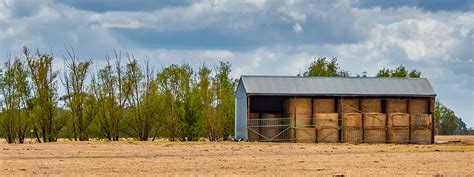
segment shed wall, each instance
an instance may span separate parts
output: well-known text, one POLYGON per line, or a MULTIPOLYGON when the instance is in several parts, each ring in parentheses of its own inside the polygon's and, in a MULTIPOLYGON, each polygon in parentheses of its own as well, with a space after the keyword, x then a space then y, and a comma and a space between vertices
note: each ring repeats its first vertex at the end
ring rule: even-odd
POLYGON ((248 140, 247 127, 248 112, 247 107, 248 102, 247 101, 247 95, 244 87, 242 81, 240 81, 236 92, 235 101, 235 138, 237 139, 241 139, 248 140))

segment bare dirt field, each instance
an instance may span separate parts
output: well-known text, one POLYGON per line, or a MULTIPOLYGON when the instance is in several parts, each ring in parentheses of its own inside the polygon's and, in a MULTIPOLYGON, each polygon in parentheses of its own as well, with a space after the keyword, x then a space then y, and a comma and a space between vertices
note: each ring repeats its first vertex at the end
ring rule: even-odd
MULTIPOLYGON (((93 141, 89 142, 76 142, 65 141, 56 143, 12 145, 0 143, 0 175, 36 175, 80 176, 89 175, 93 176, 114 175, 207 175, 211 174, 222 175, 333 175, 341 174, 381 175, 474 175, 474 145, 465 143, 426 145, 362 144, 358 145, 342 144, 316 144, 282 143, 219 142, 142 142, 132 141, 110 142, 93 141)), ((437 139, 461 138, 470 141, 474 140, 474 136, 468 137, 437 137, 437 139)))

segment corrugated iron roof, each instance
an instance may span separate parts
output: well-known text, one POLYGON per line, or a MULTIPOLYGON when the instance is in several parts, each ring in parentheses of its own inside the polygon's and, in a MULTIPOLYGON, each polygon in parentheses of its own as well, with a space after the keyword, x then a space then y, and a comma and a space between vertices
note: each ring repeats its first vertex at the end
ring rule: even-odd
POLYGON ((310 77, 288 76, 254 76, 249 75, 245 76, 242 76, 240 82, 244 84, 245 89, 247 94, 278 95, 330 95, 353 96, 434 96, 436 95, 428 80, 425 78, 393 78, 371 77, 310 77))

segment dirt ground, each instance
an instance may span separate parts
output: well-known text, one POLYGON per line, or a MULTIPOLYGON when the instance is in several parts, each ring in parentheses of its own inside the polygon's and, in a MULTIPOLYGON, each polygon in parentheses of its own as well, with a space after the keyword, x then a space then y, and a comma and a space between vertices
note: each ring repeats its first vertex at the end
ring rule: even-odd
MULTIPOLYGON (((342 144, 316 144, 282 143, 219 142, 138 142, 134 141, 106 142, 95 141, 85 142, 76 142, 64 141, 55 143, 12 145, 0 143, 0 175, 55 175, 62 176, 66 175, 79 176, 89 175, 93 176, 116 175, 205 175, 213 174, 220 175, 333 175, 341 174, 379 175, 474 175, 474 145, 465 143, 426 145, 362 144, 358 145, 342 144)), ((437 137, 437 141, 458 138, 471 142, 474 136, 464 137, 437 137)))

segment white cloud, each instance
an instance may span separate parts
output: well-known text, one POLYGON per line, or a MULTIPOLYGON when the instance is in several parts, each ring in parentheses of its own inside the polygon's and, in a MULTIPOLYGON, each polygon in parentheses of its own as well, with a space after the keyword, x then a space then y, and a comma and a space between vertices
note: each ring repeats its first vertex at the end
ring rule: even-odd
MULTIPOLYGON (((352 7, 350 1, 324 4, 314 4, 297 1, 284 2, 270 1, 250 1, 242 3, 238 1, 198 1, 188 6, 164 8, 150 12, 130 11, 110 11, 102 13, 79 10, 72 7, 55 3, 51 0, 39 1, 32 1, 31 7, 25 7, 29 1, 10 1, 3 0, 0 4, 0 56, 4 56, 8 53, 18 54, 24 44, 47 52, 51 47, 57 56, 61 56, 65 45, 74 47, 79 58, 93 58, 100 66, 106 53, 114 49, 132 52, 140 61, 148 55, 157 68, 166 64, 187 62, 194 66, 200 66, 203 62, 212 66, 220 59, 229 59, 233 65, 233 77, 238 77, 242 74, 260 74, 295 75, 304 71, 315 56, 338 57, 342 68, 356 74, 366 71, 372 76, 382 67, 392 67, 402 64, 421 70, 432 82, 441 99, 463 117, 470 121, 470 126, 474 125, 473 93, 474 47, 474 12, 427 12, 413 7, 360 9, 352 7), (236 43, 247 40, 258 44, 249 48, 241 49, 237 46, 216 49, 199 46, 199 41, 195 42, 196 48, 169 48, 151 47, 145 44, 129 42, 128 36, 115 34, 113 29, 149 29, 157 33, 170 31, 175 32, 209 29, 222 33, 221 37, 232 36, 236 43)), ((220 40, 211 38, 207 40, 220 40)))
POLYGON ((295 23, 293 26, 293 30, 297 33, 303 32, 301 31, 303 30, 300 24, 299 23, 295 23))

